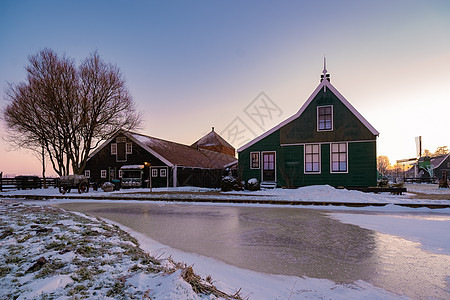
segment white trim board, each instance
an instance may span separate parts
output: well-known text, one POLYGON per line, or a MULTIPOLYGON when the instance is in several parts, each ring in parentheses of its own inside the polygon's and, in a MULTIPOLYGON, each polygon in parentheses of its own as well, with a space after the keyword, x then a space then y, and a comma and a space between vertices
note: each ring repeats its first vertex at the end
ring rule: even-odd
POLYGON ((334 87, 328 80, 322 80, 322 81, 313 92, 297 113, 264 133, 241 147, 236 152, 241 152, 251 146, 268 136, 297 118, 302 114, 312 101, 317 95, 322 88, 329 88, 336 96, 369 130, 373 135, 378 136, 379 132, 353 107, 334 87))
POLYGON ((290 146, 300 146, 310 144, 322 144, 341 143, 356 143, 371 142, 375 143, 377 141, 375 140, 360 140, 350 141, 345 140, 341 141, 335 141, 317 142, 312 142, 296 143, 284 144, 280 144, 281 147, 290 146))

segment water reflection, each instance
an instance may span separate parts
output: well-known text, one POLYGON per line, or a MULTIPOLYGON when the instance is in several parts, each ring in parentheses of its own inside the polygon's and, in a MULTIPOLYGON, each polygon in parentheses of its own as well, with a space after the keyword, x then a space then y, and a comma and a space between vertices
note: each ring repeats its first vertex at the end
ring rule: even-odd
POLYGON ((417 299, 430 297, 445 298, 450 295, 444 279, 449 273, 450 260, 449 256, 433 254, 419 249, 416 244, 399 238, 365 229, 349 224, 344 224, 327 216, 326 212, 297 208, 269 208, 158 204, 89 203, 60 205, 65 209, 78 211, 110 219, 145 234, 163 244, 185 251, 216 258, 233 265, 261 272, 329 279, 339 283, 349 283, 359 280, 367 281, 390 291, 407 295, 417 299))

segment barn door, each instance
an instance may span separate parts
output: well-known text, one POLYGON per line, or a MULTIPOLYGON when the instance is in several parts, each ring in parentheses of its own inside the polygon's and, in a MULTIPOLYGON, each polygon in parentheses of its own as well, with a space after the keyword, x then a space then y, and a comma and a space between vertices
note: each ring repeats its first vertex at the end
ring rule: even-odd
POLYGON ((262 171, 262 181, 265 182, 275 182, 276 180, 276 153, 274 152, 263 152, 262 154, 263 158, 262 171))

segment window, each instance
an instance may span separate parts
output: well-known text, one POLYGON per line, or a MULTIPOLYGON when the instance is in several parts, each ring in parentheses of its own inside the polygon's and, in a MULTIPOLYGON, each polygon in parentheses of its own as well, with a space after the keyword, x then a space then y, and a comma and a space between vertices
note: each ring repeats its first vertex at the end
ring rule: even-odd
POLYGON ((160 169, 160 177, 166 177, 166 169, 160 169))
POLYGON ((99 177, 103 178, 106 178, 107 176, 107 170, 101 170, 101 176, 99 177))
POLYGON ((151 169, 152 171, 152 177, 158 177, 158 169, 151 169))
POLYGON ((331 172, 347 172, 347 143, 334 143, 332 144, 331 145, 331 172))
POLYGON ((88 178, 90 178, 90 170, 85 170, 84 174, 85 172, 85 177, 88 178))
POLYGON ((116 143, 112 143, 111 146, 111 155, 116 155, 117 153, 117 145, 116 143))
POLYGON ((123 170, 119 170, 118 173, 118 177, 121 178, 123 177, 123 170))
POLYGON ((260 153, 258 152, 251 152, 250 155, 251 159, 250 166, 251 169, 259 169, 260 167, 260 153))
POLYGON ((305 173, 320 173, 320 145, 318 144, 308 144, 310 145, 305 145, 305 173))
POLYGON ((126 154, 132 154, 132 143, 126 143, 126 154))
POLYGON ((317 107, 317 121, 318 131, 328 131, 333 130, 333 108, 330 104, 330 106, 321 106, 317 107))

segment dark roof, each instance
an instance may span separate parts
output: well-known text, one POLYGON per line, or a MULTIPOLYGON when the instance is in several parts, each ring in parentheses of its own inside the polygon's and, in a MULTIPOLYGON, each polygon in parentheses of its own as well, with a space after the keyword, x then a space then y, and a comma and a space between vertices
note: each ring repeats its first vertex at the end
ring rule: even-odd
POLYGON ((220 146, 220 145, 228 147, 234 149, 234 147, 232 146, 224 139, 218 134, 214 131, 214 127, 213 130, 190 146, 196 148, 197 146, 199 147, 203 147, 220 146))
POLYGON ((446 154, 444 155, 433 157, 431 158, 431 162, 430 162, 433 166, 434 168, 438 168, 449 156, 450 154, 446 154))
POLYGON ((124 131, 123 134, 127 136, 148 151, 170 166, 180 166, 217 169, 234 162, 238 160, 234 156, 203 149, 197 149, 190 146, 169 141, 136 133, 128 132, 124 131))

